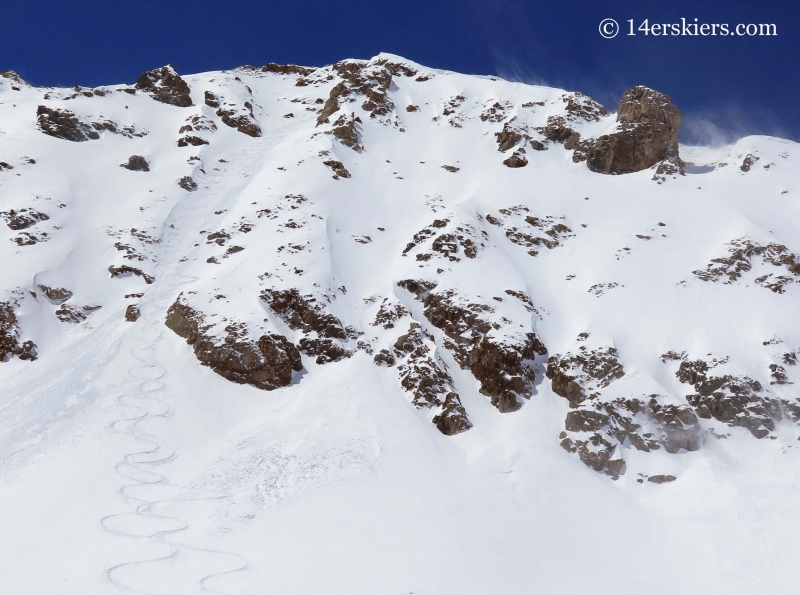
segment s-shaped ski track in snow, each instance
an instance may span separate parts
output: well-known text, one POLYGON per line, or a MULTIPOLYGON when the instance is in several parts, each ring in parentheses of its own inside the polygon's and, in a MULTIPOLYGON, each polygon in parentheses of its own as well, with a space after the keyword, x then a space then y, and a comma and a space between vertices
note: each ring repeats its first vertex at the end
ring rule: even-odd
MULTIPOLYGON (((165 224, 166 238, 159 259, 156 293, 142 304, 142 316, 137 322, 139 335, 150 332, 147 338, 130 337, 142 343, 130 351, 137 363, 129 371, 136 388, 117 397, 116 404, 126 414, 110 423, 110 431, 131 436, 145 448, 126 454, 115 466, 115 472, 127 482, 117 491, 126 503, 135 503, 134 510, 106 516, 100 520, 102 527, 111 534, 152 544, 161 550, 158 555, 119 563, 105 570, 105 579, 121 590, 148 595, 174 595, 202 592, 224 593, 213 588, 224 577, 246 570, 248 562, 244 556, 233 552, 195 546, 174 540, 176 536, 190 528, 189 522, 171 514, 161 514, 158 509, 206 501, 226 499, 227 495, 173 483, 167 474, 156 470, 178 458, 179 453, 152 430, 144 427, 162 425, 151 423, 171 417, 172 411, 166 368, 156 357, 157 346, 163 337, 163 318, 169 303, 183 285, 196 279, 182 274, 178 256, 182 250, 189 250, 194 241, 190 234, 194 224, 199 224, 203 214, 203 202, 207 206, 214 200, 229 200, 242 189, 242 177, 235 175, 233 187, 224 188, 224 179, 216 178, 206 192, 206 200, 194 198, 190 205, 185 199, 174 208, 169 218, 178 226, 165 224)), ((243 153, 245 163, 236 174, 242 173, 262 156, 254 146, 243 153)))
POLYGON ((171 409, 164 399, 167 389, 165 381, 166 370, 155 360, 144 355, 154 349, 161 335, 132 350, 138 364, 129 373, 140 382, 135 392, 124 394, 117 398, 117 405, 132 413, 111 423, 111 430, 133 437, 146 447, 126 455, 115 466, 116 472, 128 482, 117 490, 125 501, 137 503, 134 511, 109 515, 99 521, 105 530, 115 535, 150 541, 166 548, 166 553, 154 557, 120 563, 107 569, 104 576, 119 589, 149 595, 190 592, 184 589, 194 584, 199 591, 222 593, 211 588, 214 580, 247 569, 246 557, 232 552, 194 546, 169 539, 190 527, 189 523, 178 517, 156 513, 155 508, 171 503, 192 502, 224 499, 226 494, 210 494, 197 489, 172 483, 167 475, 157 472, 155 468, 175 460, 179 454, 157 436, 141 427, 149 420, 169 417, 171 409), (207 569, 216 567, 216 571, 208 574, 207 569), (142 569, 143 575, 137 576, 137 569, 142 569), (167 592, 160 589, 161 585, 168 588, 167 592), (197 570, 201 570, 205 574, 196 575, 197 570))

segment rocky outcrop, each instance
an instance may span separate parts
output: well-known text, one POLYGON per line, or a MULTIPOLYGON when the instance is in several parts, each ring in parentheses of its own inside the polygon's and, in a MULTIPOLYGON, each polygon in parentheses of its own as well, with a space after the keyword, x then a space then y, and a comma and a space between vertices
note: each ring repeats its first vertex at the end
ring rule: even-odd
POLYGON ((125 320, 128 322, 134 322, 138 320, 140 316, 140 311, 138 306, 134 304, 131 304, 127 306, 125 314, 125 320))
POLYGON ((617 350, 612 347, 602 347, 591 349, 581 345, 577 353, 557 354, 550 356, 545 374, 551 381, 553 391, 569 401, 571 406, 576 407, 586 399, 595 397, 599 395, 599 389, 605 388, 614 381, 623 377, 625 373, 622 366, 619 362, 617 350))
POLYGON ((517 245, 528 248, 528 254, 536 257, 543 248, 550 250, 557 248, 570 238, 575 237, 573 231, 564 222, 566 218, 551 216, 537 217, 529 214, 529 208, 524 206, 515 206, 501 209, 495 213, 486 214, 485 219, 489 224, 503 228, 507 239, 517 245), (544 235, 539 235, 540 231, 544 235))
POLYGON ((198 186, 194 180, 192 176, 183 176, 178 182, 179 186, 188 192, 193 192, 197 190, 198 186))
POLYGON ((349 117, 342 115, 337 119, 331 132, 333 136, 343 144, 357 152, 363 152, 363 147, 361 140, 361 136, 356 125, 362 123, 360 118, 351 113, 349 117))
POLYGON ((29 228, 42 221, 48 220, 51 218, 46 214, 33 209, 27 208, 23 208, 18 210, 12 209, 8 211, 0 211, 0 215, 5 221, 8 227, 13 230, 17 231, 29 228))
POLYGON ((394 361, 396 356, 398 364, 398 372, 402 388, 411 395, 413 404, 418 408, 428 408, 436 411, 432 421, 439 431, 448 436, 468 430, 472 425, 453 385, 452 379, 444 366, 436 356, 434 340, 417 322, 412 322, 407 333, 398 338, 393 347, 394 355, 388 354, 376 359, 376 363, 394 361))
POLYGON ((317 125, 329 122, 329 118, 340 109, 341 104, 353 96, 362 96, 364 100, 360 108, 369 113, 370 117, 379 119, 393 111, 395 106, 388 94, 392 81, 392 76, 413 76, 414 70, 404 65, 381 60, 372 64, 349 60, 334 64, 331 68, 334 74, 341 77, 341 81, 332 88, 326 101, 317 119, 317 125))
MULTIPOLYGON (((560 435, 561 445, 566 451, 577 454, 588 467, 617 479, 626 469, 622 445, 629 445, 640 451, 648 452, 662 448, 670 453, 698 450, 704 443, 706 434, 700 425, 697 414, 687 405, 654 393, 646 397, 606 399, 601 392, 626 374, 613 347, 589 347, 582 345, 577 352, 551 356, 546 372, 554 393, 568 400, 571 408, 565 419, 565 429, 560 435)), ((589 339, 588 333, 582 333, 577 339, 582 342, 589 339)))
POLYGON ((54 312, 59 321, 68 323, 77 324, 85 321, 90 314, 102 306, 86 306, 80 307, 64 303, 54 312))
POLYGON ((641 85, 627 89, 621 99, 617 109, 618 131, 588 141, 575 152, 575 160, 581 160, 585 158, 588 168, 595 172, 606 174, 622 174, 631 173, 647 169, 663 161, 672 161, 681 172, 683 167, 678 154, 678 133, 681 120, 681 113, 670 101, 669 96, 641 85))
POLYGON ((162 103, 179 107, 188 107, 192 105, 189 85, 182 79, 170 64, 144 73, 138 78, 135 88, 151 95, 153 99, 162 103))
POLYGON ((0 302, 0 362, 8 362, 12 357, 17 357, 22 360, 27 360, 32 361, 37 359, 38 354, 36 345, 30 340, 24 341, 20 341, 20 331, 15 310, 15 304, 7 301, 5 302, 0 302))
POLYGON ((62 304, 71 298, 74 293, 65 288, 52 287, 40 284, 38 287, 49 301, 54 304, 62 304))
POLYGON ((518 168, 525 167, 528 163, 528 162, 524 148, 519 148, 508 158, 503 161, 503 164, 510 168, 518 168))
POLYGON ((136 171, 149 172, 150 170, 149 163, 144 157, 137 155, 131 155, 126 163, 121 164, 119 166, 132 171, 136 171))
POLYGON ((506 318, 502 324, 489 319, 494 312, 494 308, 485 304, 473 302, 460 298, 451 290, 435 292, 436 283, 428 281, 406 279, 396 284, 412 293, 423 304, 425 317, 433 326, 444 331, 443 344, 451 353, 461 368, 470 370, 481 384, 480 392, 490 398, 492 403, 501 412, 515 411, 521 407, 523 400, 533 394, 533 384, 537 371, 533 360, 548 352, 534 333, 519 333, 506 318), (505 323, 510 332, 506 334, 501 332, 505 323))
POLYGON ((334 173, 333 179, 346 178, 350 178, 351 175, 342 162, 337 160, 327 160, 322 163, 329 167, 334 173))
POLYGON ((286 75, 287 74, 309 75, 317 69, 310 67, 304 67, 293 64, 289 64, 283 65, 271 62, 259 68, 261 72, 266 72, 286 75))
POLYGON ((708 419, 713 418, 726 424, 731 427, 741 427, 747 429, 755 438, 765 438, 776 428, 776 422, 783 420, 783 413, 780 401, 769 394, 758 381, 746 376, 736 376, 725 374, 716 376, 709 373, 716 366, 726 363, 727 358, 707 362, 701 359, 696 360, 684 359, 676 372, 676 376, 680 382, 692 385, 696 392, 686 396, 687 402, 694 407, 698 417, 708 419))
POLYGON ((249 136, 256 138, 262 135, 261 129, 254 116, 251 102, 244 102, 244 109, 231 104, 227 104, 219 108, 216 113, 227 126, 234 128, 238 131, 249 136))
POLYGON ((148 284, 152 284, 155 280, 155 278, 145 273, 140 269, 126 265, 117 266, 111 265, 108 269, 112 278, 125 277, 132 275, 139 276, 148 284))
POLYGON ((481 383, 480 392, 490 398, 492 404, 501 412, 515 411, 521 407, 521 397, 529 397, 532 393, 532 388, 536 375, 536 368, 531 364, 537 357, 547 353, 546 348, 534 333, 527 333, 527 341, 507 344, 500 339, 487 334, 472 350, 469 355, 469 366, 475 378, 481 383))
POLYGON ((413 239, 406 246, 403 252, 404 256, 414 251, 416 260, 420 262, 427 262, 435 258, 440 258, 452 262, 460 262, 462 256, 471 259, 475 259, 481 250, 485 248, 490 236, 487 232, 469 224, 451 226, 450 231, 444 231, 450 224, 450 219, 435 219, 433 223, 414 234, 413 239), (423 245, 428 252, 421 252, 423 245), (420 250, 416 250, 419 246, 420 250))
POLYGON ((209 141, 197 136, 191 135, 187 135, 177 140, 177 146, 179 147, 208 145, 209 141))
POLYGON ((262 291, 261 297, 275 314, 279 316, 292 330, 297 330, 306 335, 298 343, 301 352, 316 358, 316 364, 324 364, 339 361, 352 355, 344 346, 343 342, 357 334, 350 328, 345 328, 340 320, 331 314, 310 295, 301 295, 297 289, 277 290, 262 291))
POLYGON ((249 339, 241 326, 231 323, 225 329, 227 335, 221 340, 206 334, 205 318, 201 313, 181 302, 180 298, 168 309, 165 325, 188 342, 201 364, 209 367, 216 373, 233 382, 250 385, 263 390, 272 390, 291 384, 293 379, 293 373, 303 369, 300 353, 294 345, 284 336, 277 334, 264 334, 256 340, 249 339))
POLYGON ((301 295, 297 289, 281 290, 270 289, 262 292, 261 297, 274 312, 293 330, 300 330, 305 333, 316 332, 320 337, 346 339, 347 335, 341 321, 331 314, 326 312, 324 307, 316 303, 316 299, 310 295, 301 295))
POLYGON ((101 137, 91 124, 82 121, 72 112, 68 110, 47 107, 40 104, 37 110, 37 122, 39 129, 45 134, 57 138, 75 142, 82 142, 90 140, 96 140, 101 137))
POLYGON ((713 258, 704 270, 696 270, 692 273, 701 280, 709 282, 721 282, 725 284, 732 284, 736 282, 746 273, 752 270, 754 262, 760 264, 763 271, 765 264, 777 268, 776 272, 759 276, 755 279, 755 283, 772 291, 780 294, 784 293, 787 285, 800 281, 800 257, 788 249, 785 245, 774 242, 764 245, 745 237, 734 240, 727 245, 729 254, 725 257, 713 258), (782 272, 787 274, 777 274, 782 272))

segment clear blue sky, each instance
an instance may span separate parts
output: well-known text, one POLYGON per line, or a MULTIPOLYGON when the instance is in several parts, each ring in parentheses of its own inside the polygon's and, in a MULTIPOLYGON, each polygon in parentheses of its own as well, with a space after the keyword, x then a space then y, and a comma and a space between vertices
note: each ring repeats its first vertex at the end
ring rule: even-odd
POLYGON ((90 0, 83 1, 13 0, 3 4, 0 34, 0 69, 11 68, 35 85, 95 85, 134 81, 142 71, 171 62, 183 74, 270 62, 321 65, 347 58, 367 58, 386 50, 429 66, 469 73, 493 74, 582 91, 613 109, 624 88, 640 83, 669 93, 685 115, 681 140, 693 142, 770 133, 800 141, 800 3, 796 0, 729 0, 725 2, 586 0, 491 0, 370 2, 235 0, 218 1, 90 0), (627 36, 628 19, 653 23, 680 23, 681 17, 700 23, 775 23, 777 37, 675 37, 627 36), (599 22, 614 17, 624 29, 615 39, 603 39, 598 32, 599 22))

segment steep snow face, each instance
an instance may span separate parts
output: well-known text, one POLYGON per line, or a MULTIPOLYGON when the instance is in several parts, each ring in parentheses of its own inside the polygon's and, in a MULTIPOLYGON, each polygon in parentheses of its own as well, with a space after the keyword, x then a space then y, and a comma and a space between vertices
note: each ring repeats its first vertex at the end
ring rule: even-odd
POLYGON ((9 71, 0 76, 0 252, 4 268, 0 288, 0 507, 8 513, 0 548, 0 570, 9 592, 46 593, 262 593, 436 593, 621 592, 647 584, 653 593, 786 591, 791 582, 800 512, 791 491, 797 474, 800 245, 797 241, 799 148, 794 142, 753 136, 715 150, 674 145, 680 116, 666 95, 639 87, 625 93, 620 117, 582 94, 432 69, 383 53, 370 61, 349 60, 318 69, 273 64, 183 77, 169 66, 144 73, 135 86, 34 88, 9 71))

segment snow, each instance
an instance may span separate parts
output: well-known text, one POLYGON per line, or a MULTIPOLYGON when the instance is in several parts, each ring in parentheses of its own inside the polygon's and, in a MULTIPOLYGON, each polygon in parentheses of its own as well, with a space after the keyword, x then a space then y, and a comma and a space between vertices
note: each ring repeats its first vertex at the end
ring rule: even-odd
MULTIPOLYGON (((775 267, 758 262, 734 284, 703 282, 692 273, 728 253, 725 245, 738 237, 783 244, 798 254, 798 144, 773 137, 747 137, 728 147, 680 147, 689 172, 657 185, 650 170, 621 176, 593 174, 558 144, 527 153, 528 167, 507 169, 494 137, 513 114, 532 130, 563 109, 562 90, 439 71, 385 53, 373 59, 406 64, 431 80, 396 75, 388 94, 396 109, 371 119, 357 100, 333 115, 360 114, 363 153, 352 151, 316 125, 317 111, 337 81, 321 68, 298 88, 297 77, 243 69, 186 76, 194 106, 180 109, 109 85, 107 95, 67 99, 74 90, 19 87, 0 77, 0 158, 14 167, 0 172, 0 210, 35 208, 51 217, 26 230, 50 238, 30 246, 16 245, 17 232, 0 225, 1 300, 18 299, 21 336, 37 343, 39 360, 0 362, 0 581, 6 593, 286 593, 460 595, 493 593, 721 593, 788 592, 793 584, 800 511, 796 497, 799 427, 785 420, 763 441, 715 420, 700 420, 726 439, 709 438, 698 452, 624 451, 628 471, 616 481, 594 472, 558 445, 569 405, 540 377, 533 397, 517 412, 500 414, 442 344, 442 332, 426 322, 420 304, 396 282, 422 278, 497 307, 497 314, 538 333, 552 354, 576 350, 578 333, 589 332, 589 347, 616 346, 627 375, 604 391, 604 399, 658 393, 680 403, 691 390, 659 356, 670 350, 730 357, 725 373, 751 376, 781 398, 797 399, 797 385, 770 386, 769 365, 779 352, 763 343, 778 336, 783 352, 800 348, 797 283, 779 295, 753 281, 775 267), (407 321, 389 330, 371 324, 383 298, 404 304, 434 337, 474 427, 460 435, 445 437, 430 422, 432 411, 413 408, 393 368, 377 367, 365 351, 325 366, 304 355, 305 372, 289 386, 270 392, 229 382, 198 362, 189 346, 163 324, 167 309, 181 293, 220 330, 225 316, 253 330, 299 337, 258 298, 270 287, 312 293, 377 352, 407 330, 407 321), (537 217, 562 217, 575 235, 533 257, 484 217, 520 205, 537 217), (476 259, 416 261, 431 241, 402 256, 415 233, 443 218, 488 234, 476 259), (99 140, 74 143, 44 135, 35 127, 38 104, 70 110, 86 122, 108 120, 148 134, 131 138, 105 131, 99 140), (203 99, 205 89, 239 105, 250 100, 264 136, 254 139, 223 124, 203 99), (81 324, 60 323, 39 285, 70 288, 75 306, 102 305, 81 324), (193 131, 211 144, 178 148, 179 128, 201 113, 216 123, 217 131, 193 131), (512 112, 501 122, 483 122, 478 116, 497 101, 510 103, 512 112), (150 286, 138 275, 110 279, 108 266, 128 264, 156 278, 150 286), (120 167, 132 154, 146 157, 152 171, 136 173, 120 167), (673 484, 637 483, 638 474, 675 474, 673 484), (530 313, 504 291, 529 293, 539 314, 530 313), (353 177, 333 180, 326 159, 340 160, 353 177), (441 109, 458 95, 464 97, 452 126, 441 109), (133 324, 123 319, 129 303, 138 303, 143 316, 133 324), (115 242, 129 245, 143 260, 124 259, 115 242), (222 247, 205 238, 219 229, 231 235, 222 247), (189 194, 176 183, 189 174, 199 186, 189 194), (739 168, 747 154, 760 157, 746 174, 739 168), (598 296, 588 289, 615 282, 598 296), (233 244, 245 250, 224 256, 233 244)), ((613 116, 574 125, 585 135, 605 134, 614 128, 613 116)))

